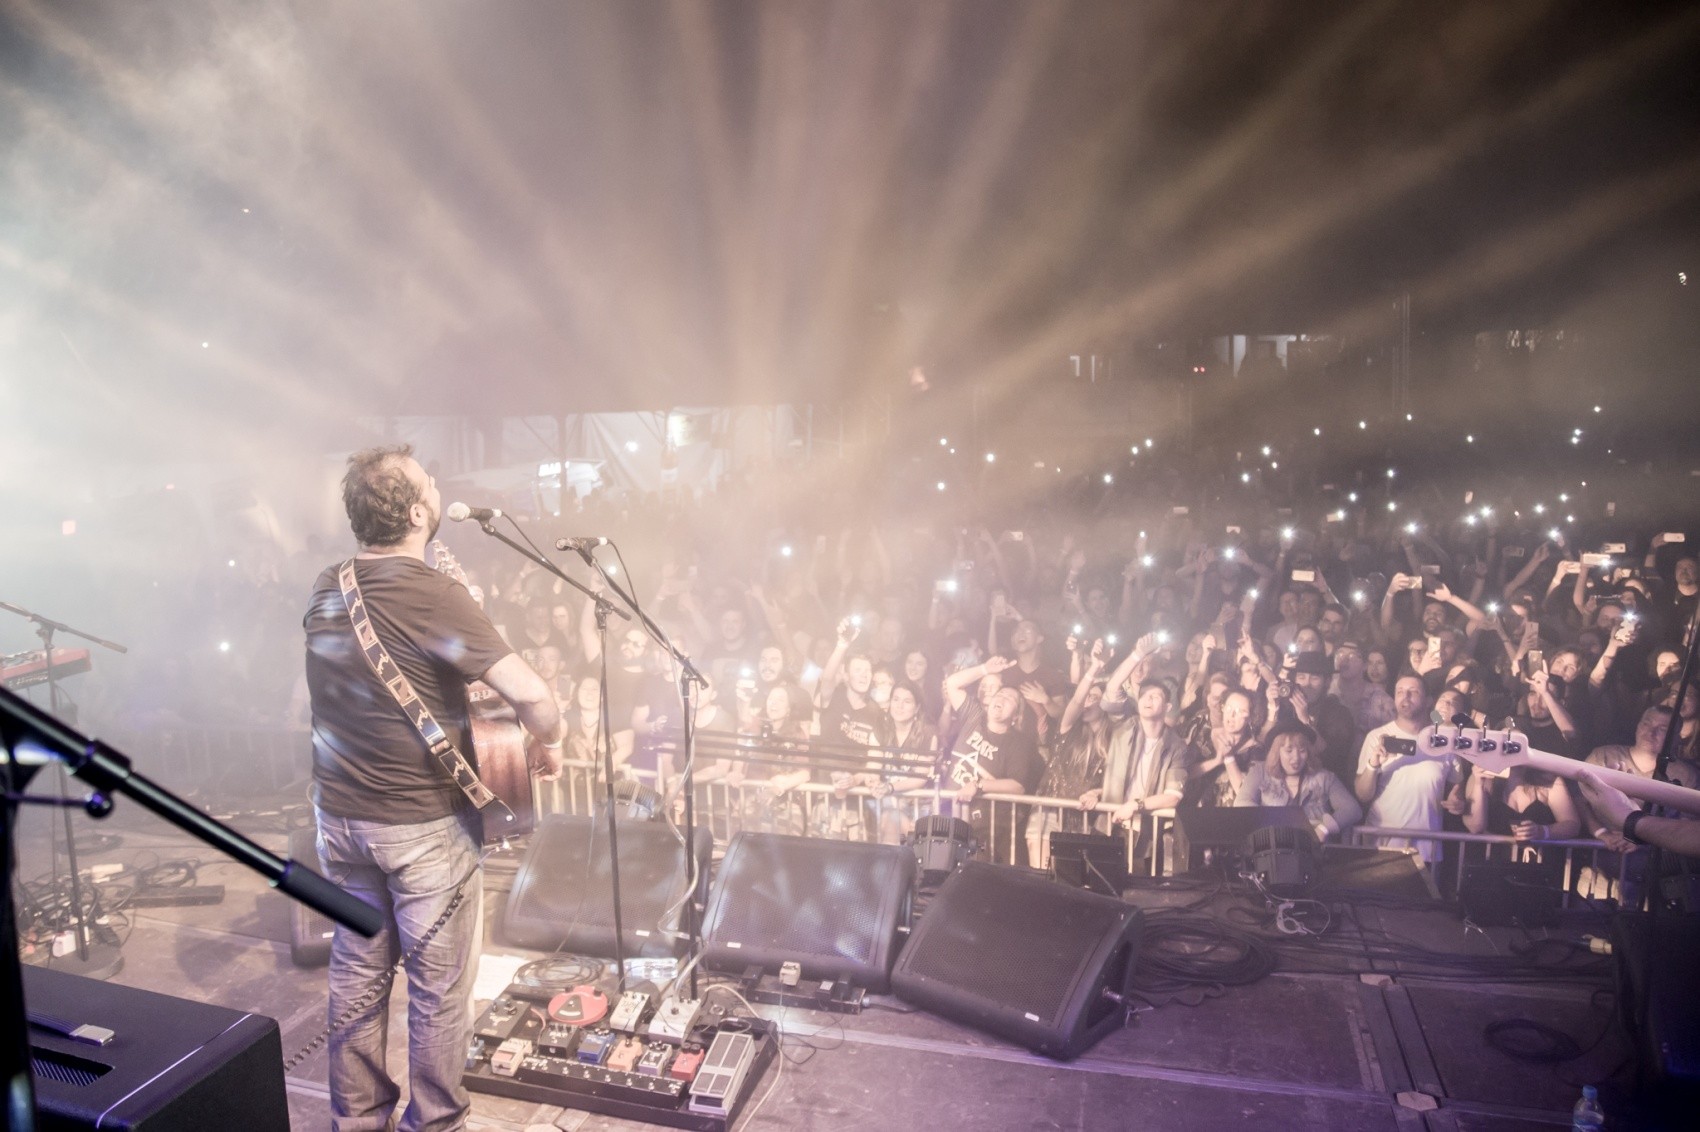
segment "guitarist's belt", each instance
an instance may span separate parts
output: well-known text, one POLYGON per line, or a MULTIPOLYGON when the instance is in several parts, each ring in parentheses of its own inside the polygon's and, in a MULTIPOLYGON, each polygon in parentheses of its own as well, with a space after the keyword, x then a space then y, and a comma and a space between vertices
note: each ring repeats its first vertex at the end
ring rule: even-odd
POLYGON ((493 804, 501 809, 504 821, 514 821, 512 810, 482 782, 395 663, 379 638, 364 604, 351 557, 338 570, 339 586, 352 623, 356 639, 371 670, 388 690, 409 722, 449 776, 477 809, 482 810, 493 804))

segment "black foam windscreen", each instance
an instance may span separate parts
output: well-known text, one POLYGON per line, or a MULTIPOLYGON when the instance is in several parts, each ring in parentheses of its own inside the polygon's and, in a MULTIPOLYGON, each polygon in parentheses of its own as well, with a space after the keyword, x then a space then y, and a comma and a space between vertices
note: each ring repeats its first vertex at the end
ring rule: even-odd
MULTIPOLYGON (((538 823, 514 880, 503 919, 503 937, 516 946, 612 958, 615 938, 608 826, 605 813, 595 818, 552 814, 538 823)), ((664 823, 621 821, 617 828, 621 893, 622 949, 626 958, 680 957, 686 947, 683 935, 684 897, 691 873, 680 837, 664 823)), ((700 902, 706 889, 713 838, 708 829, 695 830, 696 899, 700 902)))
POLYGON ((223 1132, 237 1128, 259 1132, 288 1132, 289 1122, 279 1027, 271 1018, 27 965, 23 968, 25 996, 31 1010, 54 1018, 105 1027, 115 1034, 105 1046, 94 1046, 35 1027, 29 1032, 40 1129, 47 1131, 96 1128, 153 1132, 223 1132))
POLYGON ((805 978, 847 979, 878 994, 887 991, 900 928, 907 926, 917 868, 915 856, 907 847, 747 832, 735 836, 722 862, 705 921, 704 967, 738 974, 753 965, 775 973, 784 962, 797 961, 805 978))
POLYGON ((1073 1058, 1122 1024, 1125 997, 1132 981, 1141 925, 1141 912, 1120 900, 1055 883, 1022 869, 971 861, 946 881, 920 920, 892 973, 892 985, 898 998, 1055 1058, 1073 1058))

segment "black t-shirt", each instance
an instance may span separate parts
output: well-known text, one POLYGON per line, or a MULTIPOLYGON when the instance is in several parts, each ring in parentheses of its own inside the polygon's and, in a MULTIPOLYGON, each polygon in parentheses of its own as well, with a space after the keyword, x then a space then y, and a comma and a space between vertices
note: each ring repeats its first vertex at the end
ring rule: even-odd
POLYGON ((1044 769, 1033 736, 1014 728, 1002 733, 992 732, 986 724, 984 709, 976 702, 968 710, 968 714, 952 748, 946 772, 949 788, 960 787, 972 781, 988 778, 1018 780, 1029 794, 1034 790, 1044 769))
MULTIPOLYGON (((303 625, 306 635, 306 678, 312 706, 315 803, 325 812, 350 819, 409 824, 441 819, 470 806, 359 651, 334 565, 319 575, 303 625)), ((477 758, 469 743, 466 687, 512 651, 462 585, 415 558, 400 555, 355 560, 356 575, 372 624, 391 657, 457 747, 475 767, 477 758)))
MULTIPOLYGON (((610 664, 607 673, 607 697, 609 708, 609 726, 611 734, 633 729, 633 714, 637 706, 653 700, 653 682, 656 678, 646 670, 631 671, 623 667, 610 664)), ((668 715, 675 718, 678 713, 673 711, 668 715)))
POLYGON ((860 708, 851 706, 847 687, 841 683, 835 690, 827 708, 822 712, 820 736, 824 744, 851 744, 859 747, 890 746, 893 741, 893 726, 888 715, 868 698, 860 708))
MULTIPOLYGON (((965 707, 968 713, 943 768, 944 789, 954 790, 972 781, 984 782, 986 778, 1018 780, 1028 794, 1033 793, 1045 769, 1032 734, 1013 727, 1001 734, 988 729, 983 707, 975 701, 965 707)), ((958 816, 967 819, 975 830, 982 848, 996 860, 1008 859, 1011 848, 1007 843, 1010 834, 1002 823, 994 831, 991 820, 991 805, 977 796, 958 816)))

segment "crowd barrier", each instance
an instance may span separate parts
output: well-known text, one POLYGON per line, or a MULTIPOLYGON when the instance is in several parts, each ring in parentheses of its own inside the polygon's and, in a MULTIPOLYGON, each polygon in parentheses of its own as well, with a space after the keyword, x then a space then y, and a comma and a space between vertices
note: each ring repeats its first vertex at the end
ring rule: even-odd
MULTIPOLYGON (((880 795, 864 785, 844 789, 809 781, 777 793, 768 779, 747 777, 697 781, 694 792, 696 822, 713 833, 717 856, 741 830, 891 843, 901 843, 921 817, 936 814, 965 816, 948 789, 921 789, 880 795)), ((162 783, 198 797, 244 797, 305 787, 310 769, 310 737, 305 729, 269 727, 168 727, 114 736, 113 744, 133 757, 139 770, 162 783)), ((1566 905, 1578 894, 1603 896, 1617 892, 1627 859, 1592 839, 1521 841, 1508 836, 1446 831, 1429 832, 1358 825, 1345 833, 1344 844, 1373 847, 1386 837, 1453 847, 1434 868, 1450 870, 1450 891, 1457 891, 1467 867, 1493 860, 1561 862, 1566 905)), ((1075 799, 982 793, 975 801, 994 837, 982 852, 999 863, 1047 867, 1048 830, 1085 830, 1089 816, 1075 799)), ((603 796, 599 764, 586 761, 569 762, 559 779, 534 783, 534 803, 538 814, 587 815, 603 796)), ((1173 866, 1173 809, 1152 813, 1151 872, 1169 876, 1173 866)), ((1106 829, 1113 806, 1100 803, 1089 815, 1100 831, 1106 829)), ((655 771, 626 771, 653 787, 655 771)), ((1128 869, 1135 871, 1135 843, 1130 837, 1127 848, 1128 869)))
MULTIPOLYGON (((937 814, 966 817, 952 790, 921 789, 883 794, 863 785, 839 789, 827 783, 807 782, 776 792, 770 779, 746 777, 694 783, 694 820, 713 834, 717 854, 742 830, 899 844, 922 817, 937 814)), ((981 809, 994 844, 983 846, 987 858, 1003 863, 1045 867, 1049 839, 1039 835, 1052 829, 1084 830, 1089 816, 1106 828, 1114 806, 1101 803, 1090 812, 1082 810, 1077 799, 1025 795, 979 794, 972 807, 981 809)), ((538 814, 586 815, 605 796, 599 765, 569 760, 558 780, 536 782, 533 799, 538 814)), ((1163 874, 1172 830, 1173 810, 1153 812, 1154 871, 1163 874)), ((655 771, 638 770, 629 772, 646 785, 655 786, 655 771)), ((1135 843, 1129 838, 1127 852, 1129 869, 1134 869, 1135 843)))

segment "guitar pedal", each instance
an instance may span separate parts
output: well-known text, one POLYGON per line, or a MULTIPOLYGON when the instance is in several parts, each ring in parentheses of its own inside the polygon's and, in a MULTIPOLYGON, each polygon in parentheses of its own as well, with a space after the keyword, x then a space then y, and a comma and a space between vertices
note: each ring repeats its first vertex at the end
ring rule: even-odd
POLYGON ((579 1042, 576 1053, 577 1060, 581 1063, 591 1065, 603 1065, 616 1043, 616 1036, 613 1031, 605 1027, 598 1027, 585 1033, 579 1042))
POLYGON ((697 1043, 687 1043, 681 1047, 667 1072, 668 1077, 688 1083, 694 1078, 706 1054, 704 1047, 697 1043))
POLYGON ((664 1074, 674 1054, 673 1048, 663 1043, 658 1042, 650 1045, 637 1062, 635 1071, 639 1074, 658 1077, 664 1074))
POLYGON ((627 991, 618 1001, 609 1019, 609 1024, 612 1029, 625 1033, 636 1033, 640 1031, 642 1021, 651 1000, 651 995, 638 991, 627 991))
POLYGON ((506 994, 502 994, 492 1001, 479 1018, 474 1028, 474 1035, 490 1045, 498 1045, 511 1037, 525 1020, 527 1011, 526 1005, 519 1000, 506 994))
POLYGON ((729 1114, 742 1088, 744 1079, 755 1059, 757 1041, 748 1033, 722 1029, 715 1037, 691 1087, 689 1111, 725 1115, 729 1114))
POLYGON ((648 1033, 651 1038, 678 1043, 684 1042, 701 1008, 701 1000, 691 999, 681 999, 670 995, 663 1000, 649 1024, 648 1033))
POLYGON ((621 1038, 610 1052, 605 1062, 608 1069, 629 1073, 634 1071, 635 1066, 645 1049, 642 1039, 628 1035, 621 1038))
POLYGON ((491 1069, 494 1074, 507 1077, 515 1076, 522 1061, 533 1052, 533 1044, 530 1040, 513 1038, 504 1041, 491 1058, 491 1069))
POLYGON ((575 1026, 589 1026, 600 1022, 607 1014, 609 1005, 606 994, 591 985, 581 985, 555 996, 548 1004, 548 1020, 575 1026))
POLYGON ((549 1022, 542 1029, 535 1040, 539 1051, 555 1057, 569 1057, 579 1034, 583 1032, 581 1027, 559 1022, 549 1022))

